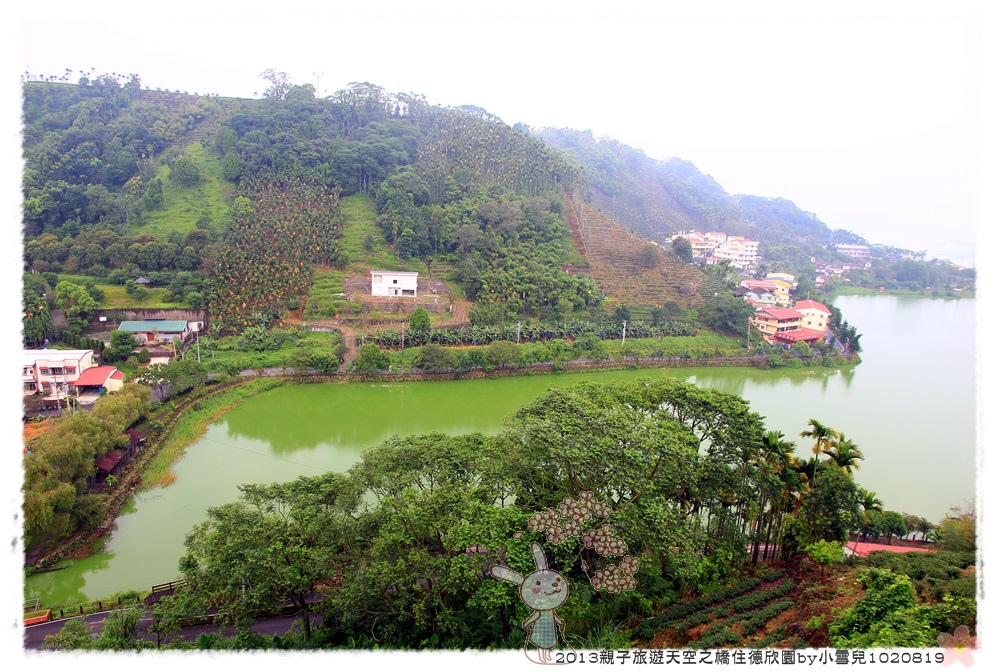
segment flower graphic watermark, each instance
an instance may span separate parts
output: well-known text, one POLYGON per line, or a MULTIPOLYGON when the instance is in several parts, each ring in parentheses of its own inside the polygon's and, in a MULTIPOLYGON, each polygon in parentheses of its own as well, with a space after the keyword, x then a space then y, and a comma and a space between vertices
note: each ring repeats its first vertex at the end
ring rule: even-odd
MULTIPOLYGON (((597 501, 590 491, 580 493, 578 500, 568 496, 555 507, 536 512, 528 521, 528 528, 537 533, 544 533, 546 541, 552 544, 561 544, 578 538, 582 543, 580 566, 595 590, 611 593, 632 590, 636 587, 635 575, 638 569, 638 561, 627 554, 628 548, 624 541, 617 539, 610 524, 590 523, 595 518, 607 518, 613 512, 607 503, 597 501), (587 558, 596 563, 601 556, 600 567, 592 567, 587 558), (623 556, 618 563, 611 559, 623 556)), ((492 565, 489 572, 493 577, 519 586, 521 599, 533 612, 522 625, 527 633, 525 647, 526 656, 529 644, 536 646, 538 660, 528 658, 543 664, 552 664, 551 651, 562 641, 567 644, 564 631, 565 623, 555 611, 568 597, 569 583, 563 575, 549 568, 541 544, 532 541, 531 548, 536 570, 525 577, 502 565, 492 565)), ((520 540, 524 533, 516 532, 513 537, 520 540)))
POLYGON ((956 661, 960 661, 964 665, 968 667, 974 663, 972 649, 977 648, 976 638, 970 635, 969 628, 964 625, 956 627, 954 635, 943 633, 939 634, 937 638, 938 644, 945 649, 943 664, 948 665, 956 661))

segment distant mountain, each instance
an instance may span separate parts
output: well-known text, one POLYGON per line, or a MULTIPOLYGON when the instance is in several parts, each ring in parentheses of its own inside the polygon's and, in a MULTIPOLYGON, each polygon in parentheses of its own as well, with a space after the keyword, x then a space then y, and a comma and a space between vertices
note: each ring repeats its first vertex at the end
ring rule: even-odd
POLYGON ((595 139, 591 131, 545 128, 535 132, 548 145, 562 149, 582 166, 591 188, 589 195, 592 203, 645 237, 660 241, 673 234, 694 229, 704 231, 717 230, 732 235, 744 235, 761 241, 766 251, 768 245, 791 244, 824 246, 836 242, 864 242, 849 232, 831 231, 815 214, 803 211, 789 200, 748 195, 731 195, 712 177, 703 173, 691 162, 677 158, 661 161, 650 158, 642 151, 608 138, 595 139))

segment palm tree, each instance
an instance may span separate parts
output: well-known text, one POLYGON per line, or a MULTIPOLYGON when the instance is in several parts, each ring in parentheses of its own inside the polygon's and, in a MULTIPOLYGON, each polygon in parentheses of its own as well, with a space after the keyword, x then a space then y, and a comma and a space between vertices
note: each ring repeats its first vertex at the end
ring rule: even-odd
MULTIPOLYGON (((871 521, 870 512, 876 511, 883 512, 883 503, 874 491, 869 491, 860 487, 857 490, 858 501, 863 510, 862 514, 864 519, 863 528, 867 526, 871 521)), ((860 540, 856 539, 854 550, 856 554, 857 545, 860 540)))
POLYGON ((841 435, 840 438, 830 446, 822 451, 825 454, 839 467, 844 468, 849 474, 852 470, 856 471, 860 469, 860 461, 864 459, 863 453, 858 448, 855 442, 841 435))
MULTIPOLYGON (((840 433, 832 428, 825 425, 814 419, 809 419, 810 428, 801 432, 800 436, 804 438, 810 438, 815 440, 812 450, 814 454, 814 460, 818 465, 818 455, 823 452, 841 438, 840 433)), ((815 466, 810 479, 810 485, 812 485, 815 477, 815 466)))

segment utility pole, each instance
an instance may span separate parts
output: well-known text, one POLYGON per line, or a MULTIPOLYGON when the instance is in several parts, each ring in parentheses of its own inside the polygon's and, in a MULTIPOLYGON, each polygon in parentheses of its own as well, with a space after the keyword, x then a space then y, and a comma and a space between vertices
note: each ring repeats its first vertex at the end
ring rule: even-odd
POLYGON ((405 322, 401 327, 401 352, 405 350, 405 322))
POLYGON ((626 333, 626 328, 627 322, 623 320, 622 337, 622 347, 624 348, 626 333))
POLYGON ((200 356, 200 350, 199 331, 195 331, 196 337, 197 362, 201 363, 200 356))
POLYGON ((519 321, 517 325, 517 338, 516 340, 519 345, 520 336, 521 332, 521 327, 522 325, 520 321, 519 321))

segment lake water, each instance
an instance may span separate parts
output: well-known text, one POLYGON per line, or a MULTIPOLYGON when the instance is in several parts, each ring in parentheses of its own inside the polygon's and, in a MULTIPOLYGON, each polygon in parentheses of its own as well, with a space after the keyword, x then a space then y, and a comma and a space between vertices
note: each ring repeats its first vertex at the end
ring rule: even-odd
POLYGON ((120 517, 105 550, 62 570, 29 577, 24 594, 48 604, 96 599, 126 589, 148 590, 151 585, 176 578, 185 534, 205 518, 205 509, 237 499, 240 483, 281 481, 351 467, 363 450, 391 436, 437 431, 455 434, 474 431, 497 433, 508 416, 553 385, 566 386, 581 380, 629 380, 650 376, 672 376, 742 396, 766 419, 767 426, 799 441, 799 456, 811 456, 808 440, 797 437, 812 417, 854 439, 866 457, 855 479, 883 499, 886 509, 916 514, 937 523, 949 509, 975 497, 976 461, 976 417, 975 300, 907 299, 888 296, 840 296, 835 303, 862 335, 863 363, 845 372, 824 369, 762 371, 743 368, 673 368, 460 381, 374 384, 320 384, 283 387, 251 398, 216 422, 175 466, 176 481, 168 487, 140 494, 120 517))

